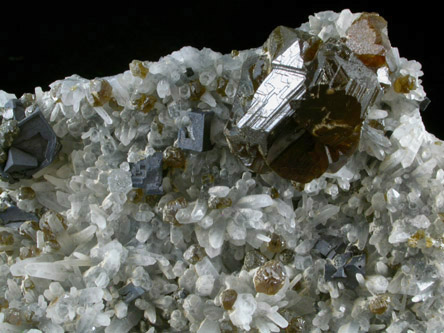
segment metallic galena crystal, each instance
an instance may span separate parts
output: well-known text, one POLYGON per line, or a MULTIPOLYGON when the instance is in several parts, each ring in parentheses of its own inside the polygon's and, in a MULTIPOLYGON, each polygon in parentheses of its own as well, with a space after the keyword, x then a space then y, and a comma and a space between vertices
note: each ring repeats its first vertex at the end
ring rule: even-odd
POLYGON ((346 163, 347 159, 358 147, 362 123, 366 115, 367 109, 378 100, 382 92, 375 73, 361 62, 342 41, 333 39, 323 42, 316 37, 302 31, 279 27, 271 35, 264 48, 270 62, 270 72, 258 87, 249 103, 245 103, 246 97, 238 95, 241 100, 235 107, 234 113, 240 114, 239 118, 227 125, 225 132, 230 148, 242 161, 248 167, 258 173, 267 172, 271 169, 284 178, 306 183, 328 171, 335 172, 346 163))

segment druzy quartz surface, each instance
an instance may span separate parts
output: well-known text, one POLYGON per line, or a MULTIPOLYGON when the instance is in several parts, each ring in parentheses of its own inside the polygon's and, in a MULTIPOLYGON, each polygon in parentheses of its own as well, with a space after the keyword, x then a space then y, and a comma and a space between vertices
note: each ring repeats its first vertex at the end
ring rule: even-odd
POLYGON ((134 60, 123 74, 89 80, 76 75, 52 83, 48 92, 39 88, 18 98, 0 90, 0 332, 116 332, 317 332, 444 332, 444 240, 444 143, 425 131, 420 112, 429 102, 421 84, 421 64, 403 58, 389 40, 389 23, 376 13, 353 13, 346 9, 339 13, 328 11, 315 14, 297 28, 278 26, 261 47, 226 54, 186 47, 154 62, 134 60))

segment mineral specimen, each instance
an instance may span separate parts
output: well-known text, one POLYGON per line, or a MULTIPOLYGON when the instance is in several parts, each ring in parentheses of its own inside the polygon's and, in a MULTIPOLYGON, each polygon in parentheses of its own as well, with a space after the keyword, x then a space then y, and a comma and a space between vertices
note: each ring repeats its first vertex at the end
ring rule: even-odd
POLYGON ((387 22, 377 14, 344 12, 320 12, 296 29, 279 26, 262 47, 224 55, 210 50, 185 47, 155 62, 134 60, 123 74, 89 80, 76 75, 52 83, 48 92, 39 88, 19 98, 0 90, 0 313, 0 332, 108 332, 227 332, 444 332, 444 238, 444 143, 425 131, 420 113, 429 103, 422 88, 420 63, 400 57, 398 50, 389 43, 387 22))

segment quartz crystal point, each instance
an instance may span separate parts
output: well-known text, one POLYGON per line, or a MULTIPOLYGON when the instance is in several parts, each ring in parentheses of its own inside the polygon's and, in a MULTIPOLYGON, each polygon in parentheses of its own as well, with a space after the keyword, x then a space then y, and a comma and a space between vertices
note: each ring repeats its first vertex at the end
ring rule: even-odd
POLYGON ((284 178, 306 183, 320 176, 326 171, 336 171, 346 163, 347 159, 356 149, 360 140, 361 127, 369 107, 377 101, 382 92, 375 73, 363 64, 343 42, 337 39, 332 39, 322 42, 317 38, 302 31, 281 27, 274 31, 265 45, 265 52, 271 61, 270 72, 256 90, 251 102, 243 108, 247 111, 243 114, 241 101, 235 111, 243 115, 235 122, 228 124, 225 132, 231 149, 242 161, 246 166, 257 172, 266 172, 270 168, 284 178))

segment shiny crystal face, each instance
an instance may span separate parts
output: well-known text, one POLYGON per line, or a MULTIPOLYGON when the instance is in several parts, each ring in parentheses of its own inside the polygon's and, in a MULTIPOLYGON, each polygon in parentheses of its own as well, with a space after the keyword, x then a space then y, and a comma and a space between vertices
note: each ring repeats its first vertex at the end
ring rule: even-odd
POLYGON ((238 94, 239 102, 234 108, 236 113, 241 114, 238 120, 228 124, 225 133, 232 152, 238 156, 247 167, 259 173, 274 171, 282 177, 303 183, 309 182, 327 171, 336 171, 343 166, 356 149, 360 138, 361 127, 369 106, 373 105, 382 94, 375 72, 363 64, 343 41, 332 39, 322 43, 318 38, 301 31, 279 27, 271 35, 264 48, 270 62, 269 73, 255 91, 250 102, 242 94, 238 94))

